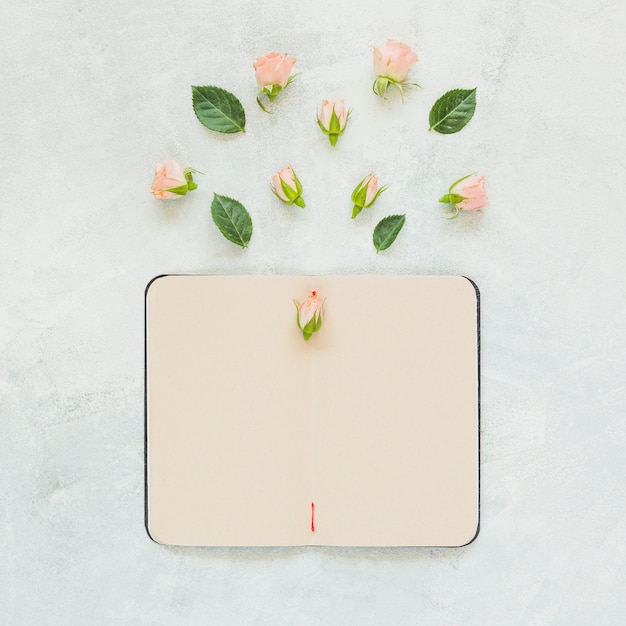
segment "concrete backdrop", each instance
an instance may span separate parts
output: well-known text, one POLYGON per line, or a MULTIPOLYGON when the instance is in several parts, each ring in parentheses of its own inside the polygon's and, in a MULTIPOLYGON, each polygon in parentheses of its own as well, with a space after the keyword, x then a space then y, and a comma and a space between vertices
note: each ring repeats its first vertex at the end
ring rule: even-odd
POLYGON ((435 2, 204 2, 47 0, 4 0, 0 25, 0 146, 4 179, 0 196, 0 556, 0 622, 4 624, 430 624, 620 624, 624 620, 626 573, 625 285, 624 276, 626 217, 621 200, 625 182, 626 10, 619 0, 439 0, 435 2), (332 272, 465 274, 477 281, 483 294, 482 535, 463 549, 186 549, 162 547, 150 542, 143 528, 143 289, 153 275, 178 272, 263 273, 332 272), (425 87, 408 94, 406 104, 381 102, 372 93, 371 46, 390 37, 410 43, 421 59, 412 76, 425 87), (218 136, 201 127, 191 109, 190 84, 216 84, 239 94, 248 115, 247 135, 218 136), (301 76, 276 103, 273 117, 255 106, 254 58, 274 49, 296 55, 301 76), (427 132, 429 106, 448 88, 478 86, 478 112, 464 131, 450 137, 427 132), (256 227, 250 248, 243 252, 223 239, 209 219, 212 191, 237 197, 251 212, 256 227), (486 173, 491 207, 446 222, 436 201, 454 179, 473 171, 486 173), (158 203, 148 192, 155 161, 170 157, 203 171, 197 192, 174 203, 158 203), (314 109, 323 97, 343 97, 354 110, 349 129, 333 151, 315 124, 314 109), (307 210, 282 206, 267 190, 269 175, 290 162, 304 181, 307 210), (369 170, 393 185, 371 211, 350 222, 349 192, 369 170), (390 251, 375 255, 370 239, 373 226, 384 214, 406 212, 407 224, 390 251))

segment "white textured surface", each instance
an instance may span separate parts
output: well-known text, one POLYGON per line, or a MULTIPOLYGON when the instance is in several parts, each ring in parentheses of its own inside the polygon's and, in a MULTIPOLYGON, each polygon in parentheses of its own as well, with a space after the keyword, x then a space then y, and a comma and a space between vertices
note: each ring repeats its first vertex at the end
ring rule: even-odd
POLYGON ((621 201, 626 163, 624 4, 617 0, 439 1, 275 3, 264 8, 250 2, 112 2, 4 0, 0 25, 0 145, 4 175, 0 216, 1 326, 0 623, 12 624, 619 624, 624 616, 626 501, 624 214, 621 201), (269 550, 173 549, 150 543, 143 528, 143 287, 151 277, 162 272, 399 272, 467 274, 480 284, 483 305, 482 522, 478 541, 460 550, 273 549, 269 550), (421 58, 414 76, 426 89, 410 93, 406 105, 382 103, 371 94, 371 43, 396 37, 413 45, 421 58), (200 127, 191 110, 189 84, 216 83, 240 95, 249 116, 246 136, 219 137, 200 127), (296 55, 301 76, 277 102, 275 116, 266 116, 254 105, 253 59, 273 48, 296 55), (477 116, 461 134, 445 137, 427 133, 427 111, 434 100, 449 87, 479 86, 477 116), (435 201, 451 181, 475 169, 486 174, 492 206, 483 213, 445 222, 435 201), (248 206, 256 225, 252 245, 243 253, 221 238, 209 220, 211 191, 234 195, 248 206), (149 196, 153 164, 169 156, 205 172, 193 196, 162 205, 149 196), (324 96, 344 96, 355 112, 348 131, 333 151, 312 120, 316 103, 324 96), (270 174, 290 162, 305 183, 306 211, 282 207, 266 189, 270 174), (348 196, 354 183, 371 169, 393 185, 372 210, 351 223, 348 196), (407 212, 407 225, 389 252, 375 255, 369 238, 374 222, 391 212, 407 212))

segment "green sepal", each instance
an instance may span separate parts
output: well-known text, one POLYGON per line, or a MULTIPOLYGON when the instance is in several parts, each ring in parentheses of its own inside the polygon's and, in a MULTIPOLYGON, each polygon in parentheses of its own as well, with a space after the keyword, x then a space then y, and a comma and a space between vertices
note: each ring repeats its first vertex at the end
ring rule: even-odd
POLYGON ((188 184, 187 184, 172 188, 168 189, 165 191, 178 195, 182 196, 186 195, 189 189, 188 184))
POLYGON ((274 100, 283 89, 280 84, 275 84, 273 85, 264 87, 263 90, 268 96, 270 102, 273 102, 274 100))
MULTIPOLYGON (((285 183, 281 177, 280 181, 282 190, 285 195, 288 199, 288 204, 292 204, 297 198, 300 195, 296 189, 294 189, 285 183)), ((294 177, 295 179, 295 174, 294 177)))
POLYGON ((347 111, 346 116, 346 124, 342 130, 333 130, 333 118, 337 119, 337 128, 339 128, 339 122, 338 118, 333 108, 333 110, 328 130, 323 125, 318 115, 316 117, 318 125, 324 134, 327 135, 332 146, 335 146, 337 142, 339 136, 343 135, 347 126, 348 121, 352 111, 351 109, 347 111))
POLYGON ((401 83, 390 79, 390 84, 391 84, 400 92, 401 100, 404 105, 405 101, 404 94, 404 89, 405 87, 409 87, 411 85, 408 83, 401 83))
POLYGON ((310 336, 314 333, 320 330, 322 323, 322 318, 318 313, 301 329, 306 339, 307 339, 307 333, 310 336))
POLYGON ((276 191, 272 183, 269 186, 272 192, 280 201, 289 206, 295 204, 304 209, 306 205, 303 198, 300 195, 292 200, 284 200, 276 191))
POLYGON ((271 104, 283 89, 280 84, 273 84, 275 85, 267 86, 263 87, 258 93, 256 99, 257 103, 262 110, 266 113, 271 114, 271 112, 267 109, 266 109, 261 100, 261 96, 266 95, 271 104))
POLYGON ((455 212, 451 215, 450 216, 444 215, 444 218, 449 220, 456 219, 459 215, 461 211, 456 205, 453 205, 454 210, 455 212))
POLYGON ((302 330, 302 328, 300 322, 299 312, 300 302, 294 299, 293 298, 293 302, 296 308, 297 316, 297 324, 299 329, 302 330))
POLYGON ((341 131, 341 127, 339 119, 333 107, 329 124, 328 130, 330 134, 336 134, 338 135, 341 131))
POLYGON ((384 98, 385 93, 390 81, 387 77, 379 76, 374 82, 372 88, 373 92, 378 96, 384 98))
POLYGON ((442 196, 439 200, 439 202, 444 203, 457 204, 468 198, 457 194, 449 193, 442 196))
POLYGON ((300 326, 300 304, 296 299, 292 302, 296 305, 296 324, 298 324, 298 328, 302 331, 302 326, 300 326))
POLYGON ((416 87, 420 88, 422 87, 418 83, 400 82, 386 76, 378 76, 374 83, 372 89, 375 94, 387 100, 385 96, 387 88, 391 85, 398 89, 400 93, 403 104, 404 102, 404 88, 416 87))
POLYGON ((363 207, 356 204, 353 207, 352 215, 352 219, 353 219, 362 211, 363 207))
POLYGON ((359 205, 362 209, 365 205, 367 193, 367 186, 364 182, 372 175, 368 175, 360 181, 353 191, 351 199, 354 204, 359 205))
MULTIPOLYGON (((449 203, 455 205, 467 199, 467 197, 452 192, 454 187, 474 174, 475 173, 471 173, 462 177, 450 185, 449 189, 449 193, 445 194, 438 201, 444 203, 449 203)), ((451 220, 459 214, 455 214, 451 220)))
POLYGON ((471 173, 465 176, 464 176, 456 181, 449 187, 449 191, 452 192, 452 190, 456 185, 470 177, 470 176, 475 175, 475 173, 471 173))
POLYGON ((263 104, 262 103, 260 98, 263 94, 265 90, 262 90, 257 94, 256 101, 258 105, 265 113, 270 114, 271 114, 271 112, 267 110, 263 104))
POLYGON ((291 75, 288 80, 284 88, 282 89, 286 89, 286 87, 290 85, 295 79, 295 78, 301 74, 301 72, 297 72, 297 73, 291 75))
POLYGON ((192 168, 184 168, 184 175, 187 182, 188 190, 191 191, 197 189, 198 185, 194 182, 193 177, 193 173, 202 173, 192 168))
POLYGON ((294 176, 294 181, 296 185, 296 190, 298 194, 298 196, 300 196, 303 190, 302 184, 301 183, 295 172, 292 167, 292 171, 294 176))
POLYGON ((283 87, 279 84, 272 85, 263 87, 258 93, 256 99, 257 103, 262 110, 267 113, 271 115, 271 112, 267 110, 263 104, 260 99, 262 95, 267 95, 268 98, 271 104, 279 94, 299 75, 299 73, 293 74, 295 75, 290 76, 285 86, 283 87))

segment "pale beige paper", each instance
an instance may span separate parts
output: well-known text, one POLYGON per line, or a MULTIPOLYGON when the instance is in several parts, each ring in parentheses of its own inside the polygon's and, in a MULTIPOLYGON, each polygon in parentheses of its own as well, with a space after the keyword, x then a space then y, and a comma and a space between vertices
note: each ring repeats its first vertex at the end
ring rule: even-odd
POLYGON ((372 276, 169 276, 153 281, 147 296, 148 439, 148 527, 152 537, 162 543, 186 545, 462 545, 474 538, 478 522, 478 395, 476 294, 472 283, 460 277, 372 276), (322 331, 305 343, 296 327, 292 297, 305 297, 312 288, 326 298, 326 318, 322 331), (311 501, 315 501, 315 532, 311 531, 311 501))

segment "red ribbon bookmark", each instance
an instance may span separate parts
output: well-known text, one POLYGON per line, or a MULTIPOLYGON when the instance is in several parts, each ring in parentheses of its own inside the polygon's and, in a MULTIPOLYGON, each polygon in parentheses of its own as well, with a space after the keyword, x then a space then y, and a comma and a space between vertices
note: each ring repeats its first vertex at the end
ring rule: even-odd
POLYGON ((313 501, 311 504, 311 531, 315 533, 315 506, 313 501))

